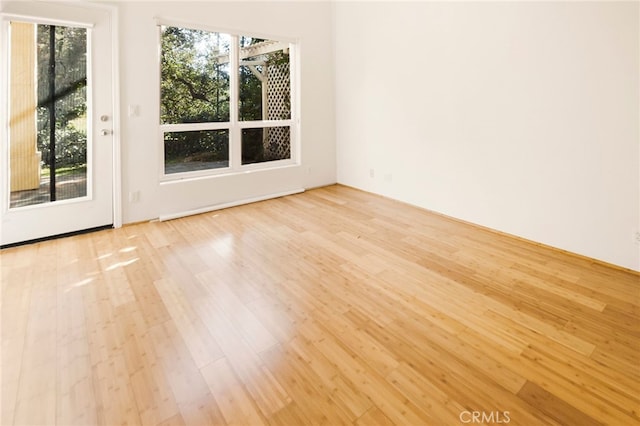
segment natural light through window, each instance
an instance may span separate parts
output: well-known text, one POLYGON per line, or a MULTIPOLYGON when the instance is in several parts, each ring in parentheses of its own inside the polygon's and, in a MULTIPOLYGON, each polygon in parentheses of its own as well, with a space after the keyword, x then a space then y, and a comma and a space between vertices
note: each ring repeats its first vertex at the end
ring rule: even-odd
POLYGON ((295 164, 295 110, 292 106, 293 92, 292 75, 294 44, 282 41, 172 26, 160 26, 160 132, 163 151, 162 176, 164 180, 210 174, 216 174, 291 164, 295 164))

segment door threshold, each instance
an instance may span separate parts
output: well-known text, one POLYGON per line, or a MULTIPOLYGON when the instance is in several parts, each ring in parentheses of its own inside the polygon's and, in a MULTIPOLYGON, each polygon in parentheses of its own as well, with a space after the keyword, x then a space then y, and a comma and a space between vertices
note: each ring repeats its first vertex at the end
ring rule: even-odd
POLYGON ((2 245, 0 245, 0 249, 10 248, 25 245, 37 243, 50 240, 69 237, 88 233, 95 232, 108 229, 113 229, 113 224, 108 224, 110 225, 105 225, 66 233, 49 236, 30 240, 19 242, 2 245))

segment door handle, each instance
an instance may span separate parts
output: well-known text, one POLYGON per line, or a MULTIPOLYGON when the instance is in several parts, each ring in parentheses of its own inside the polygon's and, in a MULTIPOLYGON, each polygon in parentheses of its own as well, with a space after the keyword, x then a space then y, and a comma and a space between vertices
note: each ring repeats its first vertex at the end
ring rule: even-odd
POLYGON ((107 129, 102 129, 100 132, 101 135, 104 136, 110 135, 112 132, 111 130, 107 129))

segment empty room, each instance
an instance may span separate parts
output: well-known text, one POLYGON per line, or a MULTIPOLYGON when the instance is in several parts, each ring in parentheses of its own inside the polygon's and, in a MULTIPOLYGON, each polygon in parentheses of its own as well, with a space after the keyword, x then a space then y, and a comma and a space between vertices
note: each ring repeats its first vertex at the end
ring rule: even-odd
POLYGON ((0 425, 495 425, 640 425, 640 1, 623 1, 4 1, 0 1, 0 425))

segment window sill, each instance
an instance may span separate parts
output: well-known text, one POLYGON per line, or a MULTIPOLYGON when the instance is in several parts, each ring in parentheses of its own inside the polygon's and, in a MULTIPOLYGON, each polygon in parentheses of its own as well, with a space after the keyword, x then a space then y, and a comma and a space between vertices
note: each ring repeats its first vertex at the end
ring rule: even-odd
POLYGON ((235 176, 246 175, 261 172, 266 172, 285 169, 290 169, 300 167, 300 163, 290 160, 285 160, 273 161, 266 163, 260 163, 245 165, 235 170, 228 167, 224 168, 190 172, 179 173, 168 175, 161 175, 159 180, 160 185, 168 185, 177 184, 185 182, 234 177, 235 176))

